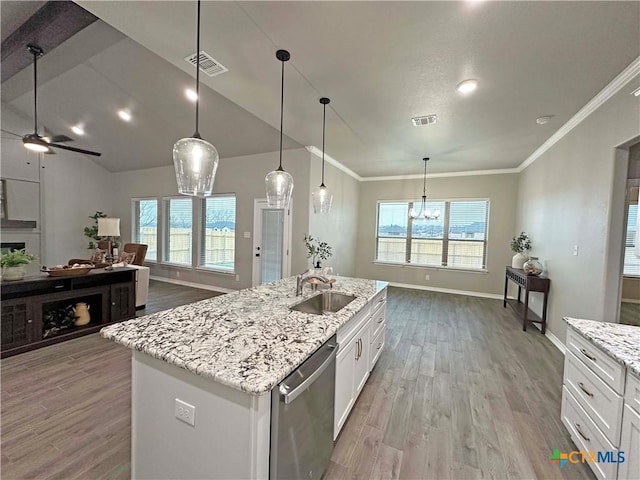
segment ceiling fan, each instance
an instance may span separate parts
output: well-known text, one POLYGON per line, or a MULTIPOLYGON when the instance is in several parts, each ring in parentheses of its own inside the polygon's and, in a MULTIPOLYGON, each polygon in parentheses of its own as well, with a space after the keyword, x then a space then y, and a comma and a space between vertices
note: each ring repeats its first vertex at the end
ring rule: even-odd
MULTIPOLYGON (((42 48, 35 44, 27 44, 27 50, 33 55, 34 63, 34 133, 27 134, 21 137, 25 147, 31 150, 42 153, 49 154, 55 153, 51 148, 56 148, 89 155, 97 156, 101 156, 101 153, 60 144, 63 142, 73 141, 73 139, 65 135, 58 135, 50 137, 45 137, 38 134, 37 103, 37 58, 44 54, 42 48)), ((5 130, 1 130, 5 132, 19 137, 20 135, 5 130)))

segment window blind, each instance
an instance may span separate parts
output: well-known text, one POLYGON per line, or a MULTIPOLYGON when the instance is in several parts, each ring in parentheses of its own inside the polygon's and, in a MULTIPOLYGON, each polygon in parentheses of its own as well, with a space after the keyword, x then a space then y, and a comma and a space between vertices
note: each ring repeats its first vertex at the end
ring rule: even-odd
POLYGON ((199 266, 226 271, 235 271, 235 235, 236 213, 236 199, 234 195, 220 195, 203 199, 202 217, 202 236, 200 244, 199 261, 199 266))
POLYGON ((166 200, 166 237, 165 261, 172 263, 192 266, 192 238, 193 230, 192 221, 193 203, 191 198, 172 198, 166 200))

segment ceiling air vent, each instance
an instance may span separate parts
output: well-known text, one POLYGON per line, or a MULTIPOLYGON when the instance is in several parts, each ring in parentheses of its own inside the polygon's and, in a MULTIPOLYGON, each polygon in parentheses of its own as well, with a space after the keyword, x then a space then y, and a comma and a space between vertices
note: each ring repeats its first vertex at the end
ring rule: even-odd
MULTIPOLYGON (((208 75, 212 77, 223 73, 228 71, 228 69, 218 62, 212 57, 204 51, 200 51, 200 70, 208 75)), ((197 61, 197 55, 198 54, 194 53, 184 58, 184 59, 192 65, 196 67, 197 61)))
POLYGON ((412 122, 414 126, 421 126, 435 124, 437 123, 437 117, 434 113, 434 115, 429 115, 420 117, 416 117, 412 118, 412 122))

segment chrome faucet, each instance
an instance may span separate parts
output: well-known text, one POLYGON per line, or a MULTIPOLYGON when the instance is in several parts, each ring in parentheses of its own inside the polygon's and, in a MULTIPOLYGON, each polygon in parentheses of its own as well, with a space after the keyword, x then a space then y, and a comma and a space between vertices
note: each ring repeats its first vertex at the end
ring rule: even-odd
POLYGON ((318 280, 325 284, 329 283, 329 279, 321 275, 315 274, 311 274, 305 277, 303 273, 296 276, 296 296, 301 296, 304 283, 309 281, 313 279, 318 280))

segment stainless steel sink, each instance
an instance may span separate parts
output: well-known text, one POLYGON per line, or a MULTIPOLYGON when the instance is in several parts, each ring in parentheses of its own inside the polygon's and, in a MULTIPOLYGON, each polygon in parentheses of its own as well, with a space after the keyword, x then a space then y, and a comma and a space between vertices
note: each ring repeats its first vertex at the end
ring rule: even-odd
POLYGON ((356 297, 355 296, 338 293, 331 291, 326 291, 321 294, 316 295, 294 305, 290 307, 290 310, 299 311, 305 313, 319 314, 328 313, 333 313, 337 312, 353 301, 356 297))

